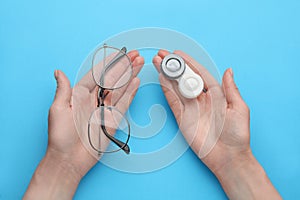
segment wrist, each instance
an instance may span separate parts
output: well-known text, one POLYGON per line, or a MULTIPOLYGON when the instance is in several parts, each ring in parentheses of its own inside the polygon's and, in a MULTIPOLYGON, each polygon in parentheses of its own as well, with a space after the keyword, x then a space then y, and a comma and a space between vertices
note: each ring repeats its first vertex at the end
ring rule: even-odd
POLYGON ((66 156, 64 156, 60 154, 50 150, 47 150, 45 157, 43 159, 37 169, 37 171, 40 171, 42 175, 45 172, 51 173, 57 175, 57 177, 60 176, 59 181, 62 179, 68 178, 69 182, 74 184, 78 184, 83 176, 70 159, 66 156))
POLYGON ((27 191, 25 194, 24 199, 72 199, 73 196, 81 179, 81 176, 73 165, 61 156, 54 153, 48 150, 45 156, 40 163, 35 172, 29 186, 27 191))
POLYGON ((267 176, 267 175, 262 167, 258 162, 251 152, 244 155, 237 156, 229 162, 215 172, 215 174, 229 198, 230 199, 242 199, 240 198, 249 199, 281 199, 279 194, 274 187, 267 176))
POLYGON ((243 173, 245 169, 249 169, 249 170, 253 169, 257 170, 257 173, 259 170, 263 170, 253 155, 251 151, 247 152, 245 152, 234 155, 229 158, 227 158, 228 160, 227 162, 223 162, 222 165, 223 166, 220 166, 213 171, 217 178, 220 180, 227 179, 225 178, 230 177, 230 175, 239 173, 243 173))

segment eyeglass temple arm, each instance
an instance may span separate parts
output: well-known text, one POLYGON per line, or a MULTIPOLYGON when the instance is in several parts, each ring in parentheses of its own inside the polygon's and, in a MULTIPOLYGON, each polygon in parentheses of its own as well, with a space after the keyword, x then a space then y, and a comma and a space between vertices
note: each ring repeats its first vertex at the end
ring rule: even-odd
MULTIPOLYGON (((127 143, 125 143, 119 140, 108 133, 106 129, 105 125, 106 124, 102 124, 101 127, 102 130, 106 137, 113 142, 119 147, 127 154, 131 153, 130 152, 130 149, 127 143)), ((105 97, 104 91, 105 90, 101 89, 100 88, 98 96, 102 98, 103 100, 105 97)), ((102 107, 101 118, 103 121, 103 123, 104 123, 105 119, 104 121, 104 114, 103 107, 102 107)), ((100 106, 104 106, 104 102, 102 100, 101 104, 102 105, 100 106)), ((99 97, 98 99, 100 99, 99 97)), ((99 101, 98 103, 100 103, 99 101)))
POLYGON ((125 143, 117 139, 109 134, 106 129, 105 125, 101 125, 101 128, 105 135, 113 142, 119 147, 127 154, 131 153, 130 152, 130 149, 128 145, 128 144, 125 143))
POLYGON ((101 79, 100 81, 103 85, 104 80, 104 76, 106 72, 110 70, 114 64, 118 61, 123 57, 124 57, 127 51, 126 47, 122 47, 122 48, 114 58, 105 66, 104 67, 102 73, 101 79))

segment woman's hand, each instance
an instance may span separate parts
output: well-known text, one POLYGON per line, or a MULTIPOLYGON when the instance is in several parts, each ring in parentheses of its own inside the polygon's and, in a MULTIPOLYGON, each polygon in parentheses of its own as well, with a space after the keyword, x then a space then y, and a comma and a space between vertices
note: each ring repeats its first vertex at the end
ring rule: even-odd
MULTIPOLYGON (((164 92, 170 106, 174 114, 181 131, 193 150, 198 156, 210 169, 217 177, 221 183, 225 191, 230 199, 280 199, 280 196, 270 182, 262 168, 252 154, 249 143, 250 131, 250 118, 249 109, 243 100, 234 81, 232 69, 227 69, 223 77, 222 86, 220 86, 207 70, 188 55, 181 51, 175 51, 174 53, 182 57, 189 66, 198 74, 203 78, 207 92, 203 93, 198 97, 194 99, 186 99, 182 97, 178 90, 178 84, 174 81, 170 81, 160 74, 160 81, 164 92)), ((162 59, 170 53, 164 50, 160 50, 157 55, 153 58, 153 62, 159 72, 162 59)))
MULTIPOLYGON (((87 126, 87 122, 91 112, 96 106, 98 87, 94 81, 90 70, 77 85, 72 90, 80 91, 80 97, 75 97, 75 100, 83 100, 75 102, 83 104, 78 106, 82 106, 85 110, 80 123, 76 130, 74 119, 74 106, 72 102, 72 91, 69 80, 62 71, 56 70, 55 75, 57 82, 57 88, 55 98, 49 112, 48 125, 48 145, 46 154, 36 170, 23 199, 71 199, 76 190, 77 186, 81 179, 97 162, 97 157, 93 156, 86 147, 80 138, 82 136, 86 137, 87 129, 80 129, 87 126), (79 134, 77 130, 81 131, 79 134)), ((110 94, 105 103, 109 105, 112 103, 122 112, 126 112, 136 92, 139 85, 139 80, 136 76, 144 64, 144 60, 137 51, 132 51, 128 53, 133 65, 133 76, 128 85, 117 92, 110 94)))

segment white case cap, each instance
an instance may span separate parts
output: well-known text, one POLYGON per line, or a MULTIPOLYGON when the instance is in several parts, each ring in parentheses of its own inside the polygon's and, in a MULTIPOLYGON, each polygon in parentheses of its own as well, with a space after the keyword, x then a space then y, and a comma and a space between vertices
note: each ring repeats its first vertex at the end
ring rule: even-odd
POLYGON ((195 98, 200 95, 203 90, 204 87, 204 83, 202 79, 198 74, 194 73, 188 65, 186 65, 186 68, 184 73, 178 80, 178 84, 180 93, 185 97, 190 99, 195 98))

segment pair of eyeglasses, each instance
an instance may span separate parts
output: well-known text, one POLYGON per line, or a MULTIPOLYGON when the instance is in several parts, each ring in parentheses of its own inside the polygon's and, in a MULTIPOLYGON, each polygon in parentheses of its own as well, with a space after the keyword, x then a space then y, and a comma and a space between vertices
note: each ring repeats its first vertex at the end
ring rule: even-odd
POLYGON ((127 119, 122 112, 117 109, 114 105, 105 106, 105 99, 113 90, 121 88, 127 85, 131 79, 133 72, 131 59, 129 57, 126 53, 126 48, 119 49, 106 45, 104 45, 96 50, 93 55, 92 64, 92 73, 94 80, 98 86, 97 99, 97 108, 91 113, 88 124, 88 140, 91 147, 99 154, 116 152, 122 150, 127 154, 131 153, 128 145, 130 134, 130 125, 127 119))

